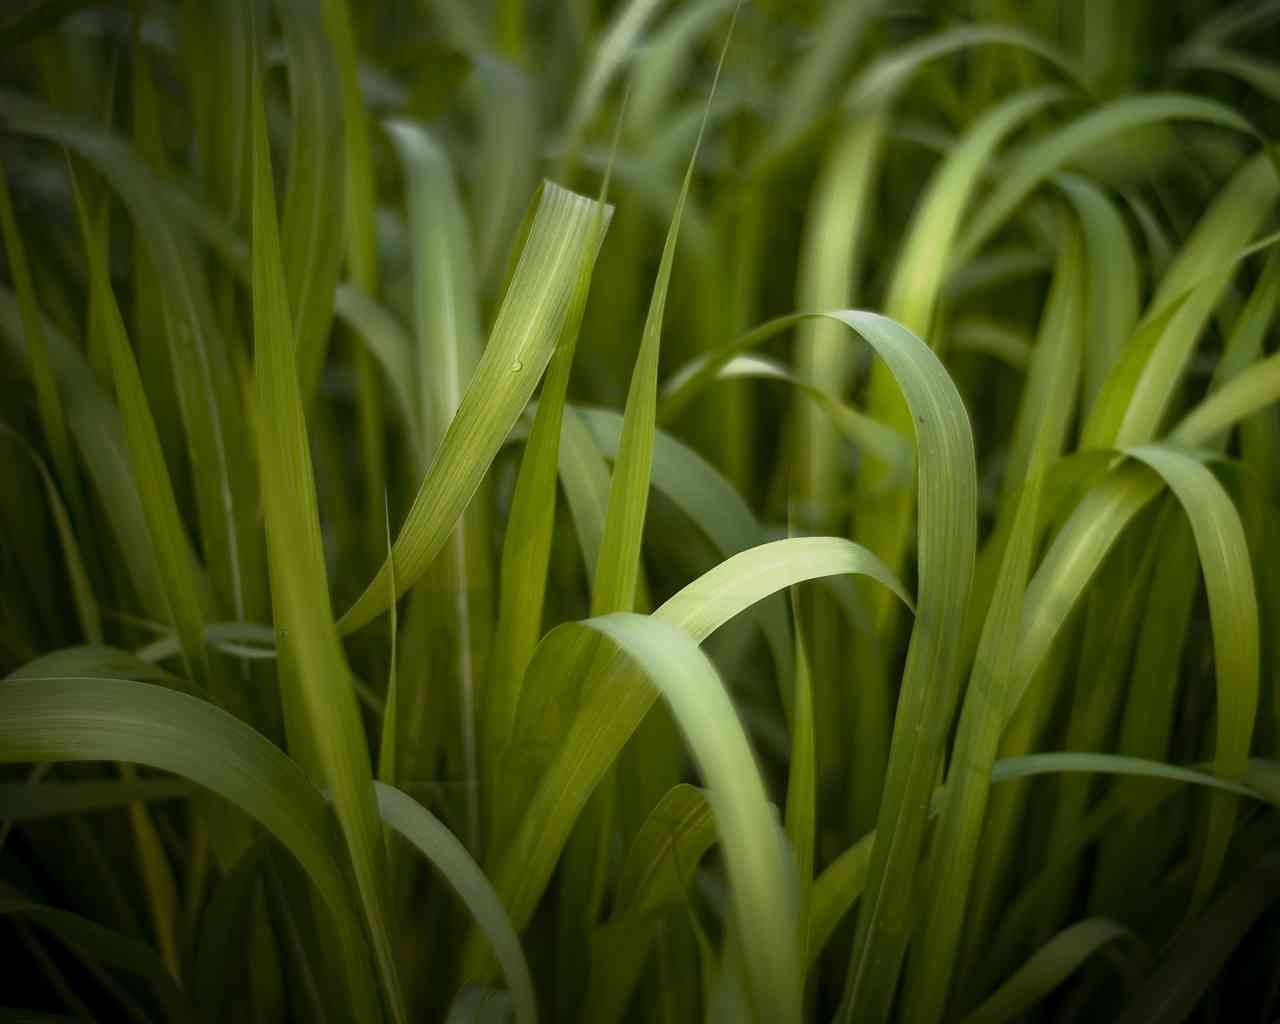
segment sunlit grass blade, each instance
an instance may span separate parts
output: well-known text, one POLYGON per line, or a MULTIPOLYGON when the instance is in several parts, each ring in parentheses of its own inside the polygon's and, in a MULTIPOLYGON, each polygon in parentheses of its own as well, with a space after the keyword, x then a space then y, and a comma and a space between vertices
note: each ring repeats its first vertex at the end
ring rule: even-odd
POLYGON ((589 620, 585 623, 615 642, 642 667, 653 684, 661 688, 708 783, 717 826, 733 892, 734 920, 744 956, 753 1006, 760 1019, 783 1022, 800 1019, 802 988, 796 933, 793 883, 780 828, 766 795, 748 742, 716 671, 694 640, 678 627, 653 617, 617 613, 589 620))
MULTIPOLYGON (((620 660, 616 660, 594 686, 555 751, 530 800, 521 809, 524 816, 494 870, 499 893, 519 928, 529 920, 576 818, 591 793, 659 695, 620 660)), ((852 543, 835 538, 796 538, 763 545, 728 558, 656 609, 654 617, 678 626, 697 641, 764 598, 805 580, 852 573, 868 575, 907 599, 901 586, 874 557, 852 543)), ((553 701, 553 694, 526 688, 513 741, 537 749, 539 737, 532 727, 547 713, 568 714, 573 710, 553 701)), ((561 675, 574 664, 561 645, 549 649, 545 640, 542 647, 561 675)), ((468 949, 468 974, 475 975, 483 971, 483 958, 475 948, 468 949)), ((537 672, 537 652, 529 672, 537 672)))
MULTIPOLYGON (((402 594, 419 579, 447 541, 457 521, 482 480, 495 454, 526 404, 553 353, 579 279, 590 274, 602 232, 597 230, 596 203, 545 182, 534 220, 510 286, 476 370, 395 542, 397 586, 402 594)), ((338 625, 344 633, 360 627, 386 608, 386 564, 359 599, 344 615, 338 625)))
MULTIPOLYGON (((556 504, 556 482, 561 460, 566 457, 562 435, 573 438, 574 421, 565 426, 565 404, 590 278, 582 274, 569 306, 542 388, 512 497, 501 554, 497 621, 481 724, 482 786, 497 786, 501 757, 510 738, 526 668, 541 635, 556 504)), ((584 547, 588 565, 595 565, 599 555, 599 540, 584 547)), ((488 827, 496 832, 500 802, 493 798, 488 827)), ((607 206, 598 207, 595 231, 604 232, 607 206)), ((566 481, 571 501, 577 491, 566 481)), ((601 525, 605 506, 601 506, 601 525)))
MULTIPOLYGON (((412 250, 411 269, 416 344, 414 349, 418 424, 423 433, 418 446, 427 458, 436 455, 476 368, 481 344, 477 293, 471 270, 470 232, 447 155, 438 142, 419 123, 394 119, 385 126, 400 158, 406 182, 412 250)), ((479 679, 484 673, 491 622, 490 498, 483 483, 429 571, 418 599, 426 604, 411 606, 409 620, 429 637, 423 653, 432 665, 431 685, 457 694, 462 771, 469 782, 466 835, 474 846, 479 828, 477 727, 476 704, 479 679), (436 593, 453 594, 451 601, 438 601, 436 593)), ((429 701, 419 684, 421 672, 405 672, 399 739, 407 752, 423 747, 423 715, 429 701)))

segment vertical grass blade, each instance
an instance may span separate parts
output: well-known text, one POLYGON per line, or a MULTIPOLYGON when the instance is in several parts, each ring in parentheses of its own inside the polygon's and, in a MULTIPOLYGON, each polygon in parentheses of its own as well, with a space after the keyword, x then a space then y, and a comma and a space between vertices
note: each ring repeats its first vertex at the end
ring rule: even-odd
POLYGON ((253 215, 253 294, 256 411, 272 594, 278 640, 285 658, 282 692, 291 742, 307 753, 309 771, 329 788, 352 867, 389 1012, 394 1019, 403 1020, 405 1014, 385 903, 387 895, 382 828, 378 816, 368 749, 350 676, 332 617, 294 336, 279 247, 272 178, 260 84, 254 86, 253 215))

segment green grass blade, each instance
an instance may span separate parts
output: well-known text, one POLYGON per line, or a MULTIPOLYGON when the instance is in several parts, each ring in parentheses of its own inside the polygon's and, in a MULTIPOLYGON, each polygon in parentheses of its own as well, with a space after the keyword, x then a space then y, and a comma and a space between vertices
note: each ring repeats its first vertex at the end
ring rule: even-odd
POLYGON ((90 214, 76 189, 77 207, 90 266, 91 288, 98 308, 135 477, 146 484, 139 490, 148 531, 171 619, 179 638, 187 676, 210 693, 217 702, 225 705, 230 695, 214 680, 204 646, 204 616, 198 585, 198 571, 190 556, 190 550, 157 430, 110 282, 100 239, 92 226, 90 214))
MULTIPOLYGON (((522 805, 523 819, 494 870, 497 888, 519 928, 529 920, 573 824, 591 792, 654 703, 658 695, 617 659, 592 687, 563 741, 556 747, 531 799, 522 805)), ((653 616, 678 626, 699 642, 734 617, 770 595, 804 580, 844 574, 866 574, 907 599, 901 586, 873 556, 852 543, 836 538, 796 538, 762 545, 725 560, 660 606, 653 616)), ((573 710, 554 700, 554 694, 526 686, 513 741, 537 750, 539 736, 533 727, 546 714, 569 714, 573 710)), ((544 655, 560 676, 573 663, 560 644, 553 651, 543 642, 544 655)), ((484 970, 481 956, 469 949, 468 973, 473 976, 484 970)), ((538 672, 537 653, 529 673, 538 672)))
MULTIPOLYGON (((1258 610, 1251 558, 1240 517, 1225 490, 1206 467, 1194 459, 1166 446, 1148 446, 1130 450, 1130 454, 1158 472, 1182 505, 1192 527, 1205 580, 1213 629, 1215 671, 1217 678, 1217 739, 1215 755, 1216 772, 1228 781, 1240 781, 1246 770, 1259 698, 1260 647, 1258 610)), ((1193 906, 1202 906, 1217 882, 1235 818, 1235 803, 1220 797, 1212 805, 1201 863, 1192 898, 1193 906)))
POLYGON ((801 961, 807 963, 817 827, 817 789, 813 689, 808 658, 800 625, 800 606, 793 593, 792 602, 793 618, 797 624, 795 639, 794 707, 792 714, 792 739, 785 808, 784 826, 793 854, 797 879, 797 932, 801 961))
POLYGON ((319 5, 299 0, 276 0, 275 7, 280 17, 290 86, 290 136, 280 234, 282 261, 287 286, 304 401, 309 402, 316 391, 326 355, 333 310, 333 295, 344 256, 345 217, 333 211, 347 211, 345 182, 347 152, 344 95, 341 69, 325 32, 326 12, 319 5), (320 151, 328 154, 324 160, 314 158, 320 151), (338 132, 345 138, 339 145, 338 132))
POLYGON ((591 64, 576 91, 567 117, 558 177, 564 177, 571 169, 589 122, 596 112, 611 82, 625 61, 629 58, 652 18, 663 5, 663 0, 632 0, 618 10, 595 50, 591 64))
POLYGON ((945 795, 931 849, 928 889, 922 911, 919 939, 904 982, 903 1021, 934 1021, 943 1019, 961 935, 972 874, 984 822, 990 773, 995 761, 1006 716, 1006 702, 1016 650, 1024 590, 1033 562, 1039 514, 1041 475, 1037 467, 1020 495, 1009 539, 977 651, 951 755, 945 795))
MULTIPOLYGON (((397 769, 399 718, 398 710, 399 700, 397 673, 397 644, 399 628, 397 600, 395 596, 395 580, 394 563, 391 563, 388 579, 389 601, 389 628, 390 642, 386 699, 381 724, 381 731, 377 767, 378 781, 395 786, 397 769)), ((390 555, 392 543, 391 538, 389 510, 384 506, 384 518, 387 555, 390 555)))
POLYGON ((788 859, 774 813, 768 801, 747 739, 716 670, 694 641, 679 627, 655 618, 626 613, 617 613, 585 622, 624 649, 666 697, 707 782, 733 893, 734 918, 746 965, 753 1006, 760 1019, 783 1022, 800 1020, 802 988, 795 929, 795 905, 788 859))
POLYGON ((689 883, 691 873, 716 838, 713 812, 704 790, 682 783, 671 789, 649 813, 631 845, 615 882, 613 919, 629 914, 647 915, 680 901, 689 883))
POLYGON ((931 180, 923 200, 912 219, 911 226, 898 257, 885 302, 885 313, 923 337, 931 328, 960 223, 984 170, 988 167, 999 145, 1007 136, 1064 95, 1061 89, 1044 88, 1018 94, 987 111, 948 155, 931 180))
POLYGON ((170 771, 231 801, 259 822, 296 857, 318 889, 336 924, 357 1013, 365 1020, 379 1019, 368 959, 368 944, 332 839, 329 811, 322 796, 288 758, 245 724, 204 701, 149 684, 108 678, 50 678, 7 681, 0 689, 0 758, 9 763, 44 761, 124 761, 170 771))
POLYGON ((593 615, 633 609, 648 499, 656 424, 659 359, 666 303, 683 214, 716 89, 733 30, 731 21, 721 52, 702 119, 668 229, 629 386, 617 455, 615 459, 603 538, 593 580, 591 609, 593 615))
POLYGON ((77 519, 83 522, 87 513, 72 452, 65 408, 53 368, 24 245, 16 223, 6 174, 0 174, 0 222, 10 274, 14 284, 41 424, 51 453, 56 474, 77 519))
POLYGON ((251 518, 252 461, 244 456, 248 449, 247 425, 239 411, 238 391, 225 338, 217 331, 206 284, 197 261, 199 254, 170 206, 161 197, 167 194, 159 179, 119 139, 84 125, 74 117, 6 92, 0 95, 0 110, 13 130, 68 147, 102 175, 129 209, 136 230, 145 237, 154 269, 160 277, 170 346, 197 498, 201 552, 220 597, 237 619, 243 617, 249 569, 253 564, 251 518))
MULTIPOLYGON (((447 155, 438 142, 420 125, 406 120, 392 120, 385 127, 397 151, 406 180, 411 244, 418 418, 423 434, 419 447, 429 457, 435 455, 456 413, 481 352, 478 301, 471 270, 472 258, 469 229, 447 155)), ((415 624, 431 638, 424 652, 432 665, 432 685, 457 693, 462 768, 465 778, 476 784, 479 771, 476 737, 476 695, 491 630, 489 593, 492 588, 488 489, 482 486, 430 570, 425 588, 454 595, 451 601, 432 600, 417 613, 423 618, 415 624)), ((420 717, 413 712, 427 704, 427 696, 415 687, 420 674, 406 672, 402 740, 407 751, 422 746, 420 717)), ((467 802, 467 840, 475 846, 479 819, 476 787, 471 785, 467 802)))
MULTIPOLYGON (((471 382, 421 486, 395 544, 397 586, 402 594, 421 577, 449 538, 458 519, 481 482, 493 458, 527 402, 552 355, 580 277, 589 276, 603 231, 596 230, 596 203, 546 182, 521 258, 471 382)), ((338 625, 344 633, 361 627, 386 608, 386 563, 338 625)))
MULTIPOLYGON (((541 635, 555 517, 557 472, 562 459, 570 458, 576 418, 566 424, 565 405, 574 355, 591 280, 583 274, 573 296, 543 385, 511 501, 500 564, 499 605, 481 726, 482 784, 487 787, 497 784, 502 753, 510 740, 525 670, 541 635)), ((587 565, 598 564, 599 540, 584 547, 587 565)), ((494 799, 488 828, 497 832, 499 800, 494 799)), ((565 487, 571 502, 579 490, 566 479, 565 487)), ((605 224, 601 218, 595 230, 603 232, 605 224)), ((607 503, 601 506, 600 523, 607 503)))
POLYGON ((395 1020, 404 1019, 404 1008, 390 936, 382 830, 376 807, 369 753, 349 673, 332 616, 292 320, 286 293, 277 232, 274 195, 260 85, 254 85, 253 294, 256 392, 260 459, 263 472, 263 497, 274 609, 280 643, 288 657, 282 689, 290 741, 304 753, 304 765, 329 787, 350 858, 389 1011, 395 1020))
POLYGON ((1063 191, 1076 213, 1083 235, 1087 281, 1088 328, 1086 332, 1083 375, 1083 409, 1086 414, 1099 393, 1106 377, 1137 324, 1141 285, 1138 261, 1129 232, 1120 214, 1104 192, 1084 177, 1063 173, 1054 178, 1055 184, 1063 191))
POLYGON ((997 187, 975 213, 958 241, 954 258, 957 264, 967 261, 1003 224, 1040 184, 1075 158, 1108 139, 1142 126, 1169 120, 1189 120, 1221 125, 1251 135, 1253 130, 1234 110, 1216 102, 1189 95, 1157 93, 1131 96, 1113 101, 1074 120, 1046 138, 1037 138, 1013 158, 997 187))
POLYGON ((1154 440, 1185 372, 1199 336, 1234 274, 1236 253, 1256 234, 1259 212, 1272 207, 1280 193, 1280 177, 1265 153, 1246 162, 1208 208, 1162 279, 1147 316, 1100 391, 1099 398, 1084 429, 1083 445, 1096 447, 1129 446, 1154 440))
POLYGON ((970 24, 947 29, 899 48, 876 61, 855 80, 845 98, 846 106, 864 109, 891 103, 921 69, 930 62, 977 47, 997 45, 1014 47, 1038 56, 1077 84, 1086 80, 1083 70, 1069 55, 1037 35, 1011 26, 992 24, 970 24))
POLYGON ((908 939, 914 892, 910 880, 917 871, 931 789, 942 757, 958 690, 958 651, 976 555, 976 474, 972 436, 965 407, 949 376, 928 346, 895 322, 875 315, 848 312, 836 315, 868 341, 895 374, 915 421, 919 465, 918 576, 917 610, 901 686, 866 895, 862 903, 840 1020, 886 1018, 908 939))
POLYGON ((459 895, 492 945, 510 988, 515 1010, 515 1019, 522 1024, 535 1024, 537 1018, 536 1001, 531 977, 517 936, 504 909, 488 880, 462 844, 443 824, 421 805, 393 786, 377 783, 377 797, 383 820, 428 858, 459 895))

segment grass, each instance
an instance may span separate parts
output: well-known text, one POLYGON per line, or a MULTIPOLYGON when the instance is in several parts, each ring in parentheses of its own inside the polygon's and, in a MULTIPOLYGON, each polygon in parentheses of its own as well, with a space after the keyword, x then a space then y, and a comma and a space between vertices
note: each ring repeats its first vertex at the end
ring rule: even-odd
POLYGON ((0 1017, 17 1020, 770 1022, 1272 1021, 1280 1011, 1280 459, 1279 4, 1220 3, 583 2, 30 0, 0 18, 0 448, 0 924, 8 965, 0 1017))

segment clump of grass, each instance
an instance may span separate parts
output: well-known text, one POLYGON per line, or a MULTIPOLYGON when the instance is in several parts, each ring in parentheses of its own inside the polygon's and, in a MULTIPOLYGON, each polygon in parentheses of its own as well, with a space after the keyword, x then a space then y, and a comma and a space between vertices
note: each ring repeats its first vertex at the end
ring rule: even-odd
POLYGON ((1279 761, 1280 397, 1276 4, 1064 4, 622 3, 33 2, 0 20, 0 334, 6 355, 0 397, 0 911, 9 954, 3 1013, 15 1019, 477 1021, 1272 1020, 1280 1009, 1279 761))

